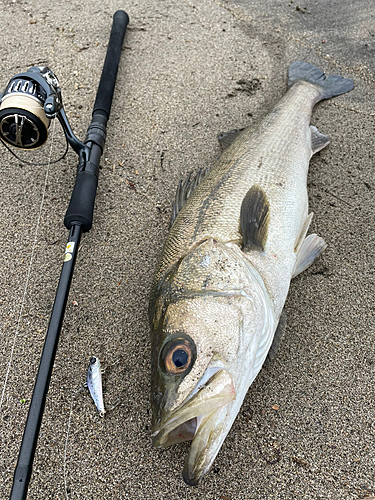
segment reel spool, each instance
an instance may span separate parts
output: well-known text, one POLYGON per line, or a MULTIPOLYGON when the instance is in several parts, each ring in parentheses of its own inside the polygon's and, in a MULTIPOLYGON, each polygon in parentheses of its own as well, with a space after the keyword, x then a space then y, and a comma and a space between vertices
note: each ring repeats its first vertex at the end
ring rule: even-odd
POLYGON ((22 73, 15 76, 10 80, 5 90, 0 97, 0 138, 11 146, 24 149, 35 149, 41 146, 46 142, 51 118, 55 117, 62 108, 61 93, 59 83, 53 72, 47 67, 34 67, 28 69, 26 73, 22 73))

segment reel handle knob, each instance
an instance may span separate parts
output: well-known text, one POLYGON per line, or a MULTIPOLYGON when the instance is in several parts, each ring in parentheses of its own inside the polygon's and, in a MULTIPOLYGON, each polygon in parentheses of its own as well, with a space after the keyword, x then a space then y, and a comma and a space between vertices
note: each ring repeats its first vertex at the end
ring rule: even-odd
POLYGON ((55 95, 50 95, 46 100, 44 104, 44 111, 47 117, 47 118, 51 119, 52 118, 59 112, 61 108, 55 95))

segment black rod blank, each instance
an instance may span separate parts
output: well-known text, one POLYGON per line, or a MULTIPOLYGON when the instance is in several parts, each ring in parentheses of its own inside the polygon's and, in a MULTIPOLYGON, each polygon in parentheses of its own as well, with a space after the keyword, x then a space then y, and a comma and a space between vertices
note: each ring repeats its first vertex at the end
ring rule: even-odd
POLYGON ((32 465, 35 453, 48 390, 60 334, 69 291, 81 236, 81 228, 74 225, 70 231, 69 240, 64 257, 64 261, 48 329, 43 350, 29 410, 19 454, 18 460, 13 479, 13 485, 10 498, 12 500, 26 500, 28 485, 31 479, 32 465))
POLYGON ((104 148, 107 121, 109 117, 114 90, 124 37, 129 20, 128 15, 123 11, 117 11, 114 15, 109 44, 94 107, 92 120, 85 142, 89 152, 89 156, 84 164, 80 163, 73 193, 65 219, 65 224, 70 230, 69 239, 64 256, 64 261, 54 303, 29 410, 13 480, 10 500, 25 500, 32 472, 32 467, 54 362, 78 250, 81 234, 91 228, 98 176, 100 158, 104 148), (67 217, 70 213, 70 218, 67 224, 67 217))

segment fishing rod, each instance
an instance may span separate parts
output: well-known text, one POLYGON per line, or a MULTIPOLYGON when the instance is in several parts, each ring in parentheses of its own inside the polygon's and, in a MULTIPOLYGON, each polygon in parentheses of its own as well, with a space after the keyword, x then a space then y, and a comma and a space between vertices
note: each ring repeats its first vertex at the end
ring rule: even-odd
POLYGON ((57 117, 63 128, 67 141, 79 157, 76 179, 69 205, 63 223, 69 231, 69 237, 64 254, 63 265, 47 332, 17 462, 14 474, 10 500, 25 500, 32 472, 32 467, 48 390, 76 259, 81 235, 91 229, 98 178, 100 158, 103 152, 106 138, 106 128, 109 117, 124 37, 129 20, 127 13, 120 10, 114 14, 110 38, 92 115, 92 119, 83 143, 74 135, 64 111, 59 83, 53 72, 47 67, 32 67, 27 71, 13 77, 0 97, 0 137, 2 141, 12 146, 25 149, 34 149, 42 145, 47 139, 50 120, 57 117))

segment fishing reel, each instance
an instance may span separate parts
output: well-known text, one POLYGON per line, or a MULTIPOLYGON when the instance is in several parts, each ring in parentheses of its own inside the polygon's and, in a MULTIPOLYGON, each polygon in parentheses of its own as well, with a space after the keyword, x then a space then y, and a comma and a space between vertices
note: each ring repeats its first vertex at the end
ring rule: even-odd
POLYGON ((56 76, 48 67, 38 66, 33 66, 25 72, 14 76, 9 82, 5 90, 0 96, 0 139, 7 145, 27 150, 39 148, 46 142, 51 119, 57 117, 63 128, 67 141, 79 155, 86 149, 85 145, 76 138, 70 126, 63 108, 60 85, 56 76))

